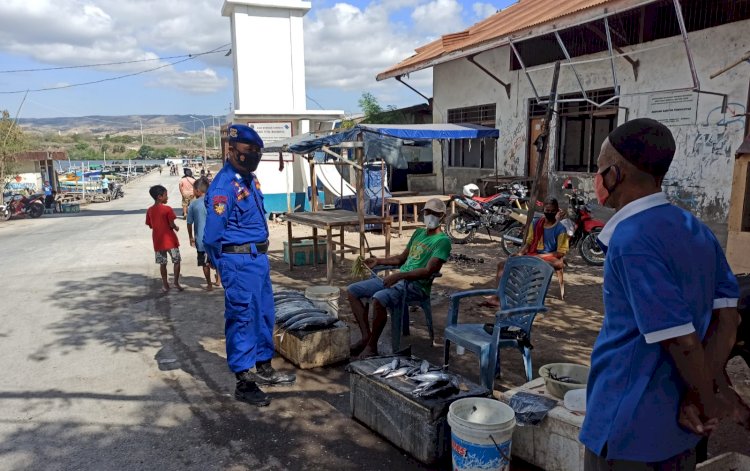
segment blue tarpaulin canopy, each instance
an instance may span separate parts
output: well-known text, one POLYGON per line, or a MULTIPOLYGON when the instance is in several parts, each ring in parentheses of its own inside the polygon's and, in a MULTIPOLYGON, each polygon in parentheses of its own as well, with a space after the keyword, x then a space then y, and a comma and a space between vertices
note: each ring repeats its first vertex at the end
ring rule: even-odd
POLYGON ((400 125, 361 124, 356 127, 367 132, 372 132, 391 137, 408 140, 451 140, 464 139, 495 138, 499 138, 499 131, 496 129, 474 124, 445 124, 400 125))
POLYGON ((316 136, 312 134, 298 136, 286 141, 280 141, 266 144, 265 151, 282 151, 300 154, 308 154, 319 150, 323 147, 335 147, 343 142, 358 140, 357 136, 363 133, 388 137, 405 140, 447 140, 493 138, 499 138, 499 130, 479 125, 467 124, 436 124, 402 125, 360 124, 348 130, 325 136, 316 136))

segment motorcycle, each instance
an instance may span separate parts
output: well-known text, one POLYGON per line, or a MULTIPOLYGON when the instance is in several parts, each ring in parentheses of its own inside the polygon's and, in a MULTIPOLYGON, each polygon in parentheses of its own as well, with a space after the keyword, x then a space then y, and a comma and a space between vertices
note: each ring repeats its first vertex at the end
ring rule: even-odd
POLYGON ((466 184, 462 190, 462 194, 452 195, 451 199, 458 211, 446 217, 445 226, 446 233, 453 243, 464 244, 471 242, 476 235, 477 230, 484 228, 490 236, 490 231, 505 232, 510 225, 519 224, 511 217, 513 208, 523 209, 526 205, 526 189, 523 185, 515 184, 502 189, 499 193, 485 197, 479 196, 479 188, 473 184, 466 184))
POLYGON ((10 200, 4 205, 5 209, 0 214, 4 220, 8 220, 14 217, 25 215, 27 215, 33 218, 37 218, 43 215, 45 210, 44 201, 45 194, 37 194, 29 196, 15 195, 11 196, 10 200))
POLYGON ((118 183, 109 183, 109 189, 110 197, 111 199, 115 199, 120 198, 125 196, 124 190, 122 188, 122 184, 118 183))
POLYGON ((11 215, 10 211, 8 207, 5 203, 1 203, 3 204, 0 204, 0 220, 5 221, 9 220, 11 216, 11 215))
MULTIPOLYGON (((569 202, 567 212, 567 217, 560 222, 566 229, 570 237, 569 244, 570 249, 576 249, 587 264, 595 266, 603 266, 605 254, 597 242, 597 237, 605 225, 603 221, 593 218, 590 207, 586 203, 583 197, 577 189, 573 188, 571 180, 567 179, 563 185, 562 190, 571 190, 566 196, 569 202)), ((523 245, 523 239, 522 235, 523 225, 519 224, 507 229, 503 235, 502 247, 508 255, 513 255, 519 251, 523 245)))

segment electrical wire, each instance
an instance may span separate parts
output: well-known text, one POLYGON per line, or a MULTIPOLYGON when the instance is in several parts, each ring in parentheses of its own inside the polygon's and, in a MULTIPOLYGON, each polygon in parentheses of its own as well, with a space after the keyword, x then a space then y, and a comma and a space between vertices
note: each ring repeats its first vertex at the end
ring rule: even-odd
POLYGON ((48 87, 36 89, 29 89, 9 91, 0 91, 0 95, 16 94, 30 92, 40 92, 64 89, 96 84, 127 78, 162 69, 185 62, 192 60, 202 55, 224 52, 223 50, 217 50, 198 54, 194 54, 189 57, 173 62, 156 67, 128 74, 91 81, 72 84, 69 84, 52 87, 48 87))
POLYGON ((195 57, 220 52, 225 52, 230 49, 224 49, 231 44, 227 43, 216 48, 202 53, 160 57, 154 58, 134 60, 114 62, 89 64, 70 66, 49 67, 45 68, 20 69, 0 70, 0 74, 20 73, 29 72, 56 71, 61 70, 72 69, 89 68, 106 66, 130 64, 153 61, 164 60, 169 60, 195 57))

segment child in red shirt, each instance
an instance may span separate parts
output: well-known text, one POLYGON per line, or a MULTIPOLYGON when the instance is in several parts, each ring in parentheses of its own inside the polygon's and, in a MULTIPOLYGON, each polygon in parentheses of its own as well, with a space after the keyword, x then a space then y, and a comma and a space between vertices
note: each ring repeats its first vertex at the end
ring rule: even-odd
POLYGON ((149 192, 156 203, 147 210, 146 217, 146 223, 151 229, 156 261, 160 266, 164 294, 170 290, 167 271, 167 253, 171 257, 174 268, 174 287, 180 291, 184 289, 179 285, 180 267, 180 261, 179 243, 176 233, 179 229, 174 222, 176 217, 172 208, 166 204, 168 200, 167 189, 159 184, 150 188, 149 192))

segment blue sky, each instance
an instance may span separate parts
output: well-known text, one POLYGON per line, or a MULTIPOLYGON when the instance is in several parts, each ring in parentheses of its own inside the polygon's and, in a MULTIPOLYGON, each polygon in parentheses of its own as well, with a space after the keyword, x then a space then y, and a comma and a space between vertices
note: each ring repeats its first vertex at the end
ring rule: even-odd
MULTIPOLYGON (((176 114, 226 115, 233 97, 231 58, 225 56, 222 47, 230 42, 229 21, 220 14, 222 0, 192 0, 188 9, 184 0, 65 0, 4 0, 0 4, 0 92, 55 87, 100 80, 162 66, 159 70, 132 77, 79 87, 29 93, 21 110, 21 118, 95 115, 176 114), (150 61, 113 66, 47 71, 4 73, 10 70, 76 66, 146 59, 150 61), (168 64, 180 59, 164 60, 159 58, 212 51, 218 48, 223 52, 203 56, 174 65, 168 64)), ((421 98, 394 80, 376 83, 375 74, 412 54, 414 48, 446 33, 461 30, 515 1, 425 0, 336 1, 319 0, 305 18, 306 68, 307 94, 324 108, 358 112, 357 100, 365 90, 375 94, 383 105, 407 106, 421 102, 421 98)), ((0 108, 16 113, 24 94, 0 93, 0 108)), ((431 95, 431 72, 412 74, 411 82, 426 95, 431 95)), ((308 109, 320 108, 308 99, 308 109)))

